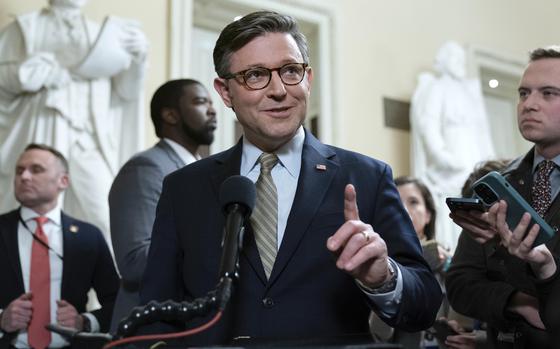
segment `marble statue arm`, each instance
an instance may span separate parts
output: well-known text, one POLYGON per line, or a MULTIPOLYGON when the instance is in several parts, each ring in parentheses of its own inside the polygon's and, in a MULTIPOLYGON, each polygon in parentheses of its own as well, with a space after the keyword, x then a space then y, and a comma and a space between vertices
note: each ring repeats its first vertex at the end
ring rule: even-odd
POLYGON ((131 100, 138 99, 143 89, 143 84, 145 75, 146 59, 148 45, 148 41, 144 33, 140 30, 139 26, 133 22, 123 23, 123 38, 121 41, 124 48, 132 57, 131 64, 129 68, 114 76, 113 81, 115 89, 118 95, 125 100, 131 100))
POLYGON ((5 28, 0 35, 0 88, 5 93, 16 95, 26 92, 38 92, 42 87, 51 88, 59 87, 67 84, 70 80, 70 76, 67 70, 61 67, 51 52, 39 52, 29 55, 26 52, 24 39, 19 26, 12 24, 5 28))
POLYGON ((18 94, 28 92, 37 92, 42 88, 56 88, 64 86, 70 82, 71 78, 68 70, 60 66, 52 53, 46 52, 42 52, 33 55, 21 62, 14 62, 0 65, 0 79, 2 88, 13 94, 18 94))

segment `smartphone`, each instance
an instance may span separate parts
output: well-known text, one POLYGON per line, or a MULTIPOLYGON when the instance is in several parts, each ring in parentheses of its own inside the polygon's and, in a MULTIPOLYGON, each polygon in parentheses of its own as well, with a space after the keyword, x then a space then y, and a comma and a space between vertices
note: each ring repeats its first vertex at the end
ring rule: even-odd
POLYGON ((525 235, 534 224, 537 224, 541 227, 532 247, 545 243, 554 236, 555 231, 533 208, 506 180, 499 172, 492 171, 474 183, 472 188, 478 198, 488 207, 500 200, 506 201, 508 206, 507 211, 506 222, 512 231, 518 224, 525 212, 528 212, 531 216, 531 221, 525 233, 525 235))
POLYGON ((466 198, 448 197, 446 199, 446 203, 452 213, 457 210, 463 210, 467 211, 474 210, 482 212, 486 212, 486 208, 481 200, 477 198, 466 198))
POLYGON ((444 343, 447 337, 459 334, 459 333, 454 330, 448 323, 447 320, 441 319, 437 319, 432 326, 435 331, 435 336, 440 342, 444 343))

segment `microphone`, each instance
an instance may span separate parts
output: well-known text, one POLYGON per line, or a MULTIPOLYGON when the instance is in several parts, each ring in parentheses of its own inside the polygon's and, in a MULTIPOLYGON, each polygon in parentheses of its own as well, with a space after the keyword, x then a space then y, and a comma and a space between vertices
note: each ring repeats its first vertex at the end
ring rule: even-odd
POLYGON ((219 197, 223 212, 226 216, 222 246, 223 249, 219 273, 220 277, 230 278, 237 277, 236 267, 238 258, 239 251, 242 245, 244 230, 243 224, 246 218, 249 217, 254 207, 256 198, 256 191, 254 183, 246 177, 238 175, 227 178, 222 184, 219 197))
POLYGON ((144 306, 135 307, 127 318, 123 319, 118 326, 116 338, 129 337, 142 325, 159 321, 181 321, 186 322, 195 317, 204 316, 216 309, 223 311, 231 296, 234 278, 238 278, 237 269, 239 251, 242 245, 245 219, 250 216, 256 200, 256 191, 254 183, 248 178, 237 175, 227 178, 220 187, 219 201, 226 218, 222 243, 222 255, 220 264, 219 281, 216 289, 208 292, 206 296, 195 299, 190 302, 185 302, 178 303, 170 300, 160 303, 153 301, 144 306))

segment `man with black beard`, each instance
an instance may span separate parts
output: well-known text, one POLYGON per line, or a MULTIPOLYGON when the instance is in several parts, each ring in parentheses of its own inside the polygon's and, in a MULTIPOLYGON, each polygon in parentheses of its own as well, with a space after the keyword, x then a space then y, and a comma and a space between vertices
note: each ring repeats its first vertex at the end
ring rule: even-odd
POLYGON ((216 113, 207 89, 197 81, 189 79, 167 81, 155 91, 151 101, 151 116, 159 142, 149 149, 133 156, 120 170, 113 183, 109 194, 110 222, 115 257, 122 280, 113 315, 111 329, 115 330, 121 319, 127 315, 133 307, 139 304, 139 286, 145 267, 151 239, 151 233, 156 211, 157 203, 161 193, 163 179, 168 174, 199 159, 198 149, 200 145, 211 145, 216 127, 216 113))

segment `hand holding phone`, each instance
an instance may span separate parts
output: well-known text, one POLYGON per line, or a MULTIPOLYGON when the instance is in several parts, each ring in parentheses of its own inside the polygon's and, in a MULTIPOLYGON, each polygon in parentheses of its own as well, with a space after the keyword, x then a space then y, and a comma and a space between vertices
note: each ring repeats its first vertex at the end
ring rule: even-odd
POLYGON ((536 224, 540 227, 538 234, 533 244, 533 247, 544 243, 551 239, 554 235, 555 231, 525 200, 499 173, 492 171, 474 183, 472 188, 479 199, 487 206, 492 205, 500 200, 504 200, 507 204, 506 222, 509 228, 513 229, 518 226, 525 212, 528 212, 531 218, 530 222, 525 232, 524 236, 526 236, 529 230, 536 224))
POLYGON ((435 336, 441 343, 445 343, 447 337, 449 336, 458 335, 459 333, 452 328, 449 324, 447 320, 442 318, 443 319, 438 319, 434 322, 433 327, 435 331, 435 336))

